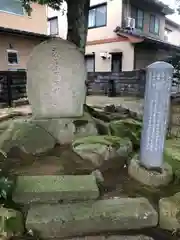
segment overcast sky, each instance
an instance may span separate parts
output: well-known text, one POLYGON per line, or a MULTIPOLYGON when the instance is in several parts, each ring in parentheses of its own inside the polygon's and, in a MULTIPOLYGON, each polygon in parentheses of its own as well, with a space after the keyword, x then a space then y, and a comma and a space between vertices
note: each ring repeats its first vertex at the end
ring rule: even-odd
MULTIPOLYGON (((163 2, 173 8, 175 8, 176 4, 175 5, 176 0, 160 0, 163 2)), ((171 16, 168 16, 169 18, 176 22, 180 24, 180 15, 178 15, 177 13, 171 16)))

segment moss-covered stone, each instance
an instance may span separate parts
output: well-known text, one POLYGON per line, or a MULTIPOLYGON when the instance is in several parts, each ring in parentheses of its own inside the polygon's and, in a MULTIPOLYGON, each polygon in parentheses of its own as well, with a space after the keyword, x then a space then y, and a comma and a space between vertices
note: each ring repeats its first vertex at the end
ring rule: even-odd
POLYGON ((170 139, 166 141, 164 153, 164 157, 165 161, 169 163, 170 164, 172 168, 174 173, 176 174, 176 172, 179 176, 180 178, 180 171, 179 173, 180 165, 180 139, 170 139))
POLYGON ((156 227, 158 223, 158 215, 157 213, 150 204, 147 199, 141 198, 115 198, 117 199, 112 199, 87 202, 83 202, 65 205, 60 204, 50 205, 43 205, 39 206, 35 205, 29 209, 26 222, 27 230, 33 229, 38 232, 40 232, 42 238, 48 239, 53 238, 60 238, 64 239, 69 237, 80 236, 86 236, 89 234, 93 234, 97 233, 123 231, 130 230, 134 230, 146 228, 156 227))
POLYGON ((78 145, 85 144, 100 144, 108 146, 115 147, 117 149, 119 148, 121 144, 126 143, 127 143, 128 140, 127 139, 123 139, 119 137, 115 136, 110 136, 106 135, 104 136, 91 136, 83 138, 81 138, 73 142, 73 147, 77 147, 78 145))
POLYGON ((133 144, 136 148, 140 146, 141 131, 142 127, 142 123, 139 121, 132 119, 127 119, 123 120, 113 121, 110 123, 110 129, 113 136, 117 136, 123 138, 125 137, 130 139, 131 140, 133 144))
POLYGON ((55 138, 54 138, 46 131, 42 128, 33 123, 29 120, 14 120, 9 127, 4 133, 0 135, 0 149, 7 153, 12 148, 16 146, 23 150, 24 152, 34 154, 38 154, 43 153, 53 148, 56 142, 55 138))
POLYGON ((116 136, 110 136, 107 135, 103 136, 90 136, 85 138, 81 138, 73 142, 72 146, 74 151, 75 152, 81 157, 85 160, 88 161, 92 162, 96 167, 100 167, 103 163, 105 161, 113 161, 113 159, 118 158, 119 158, 119 164, 121 164, 121 159, 122 161, 122 165, 124 165, 124 160, 129 157, 130 153, 132 153, 132 144, 130 140, 128 139, 123 139, 116 136), (126 157, 123 160, 119 157, 126 157))
POLYGON ((96 125, 93 120, 91 116, 87 113, 85 112, 83 116, 78 118, 67 118, 53 119, 37 120, 33 120, 34 123, 42 128, 53 136, 59 144, 69 144, 75 139, 80 137, 84 137, 98 134, 96 127, 96 125))
POLYGON ((103 121, 99 119, 94 118, 94 121, 96 125, 97 130, 99 135, 111 135, 111 132, 109 127, 109 123, 103 121))
POLYGON ((160 227, 163 229, 172 231, 176 231, 180 229, 180 193, 178 193, 173 196, 166 198, 161 199, 159 202, 159 207, 160 223, 160 227))
POLYGON ((17 179, 16 188, 13 194, 13 200, 18 203, 26 204, 31 203, 57 203, 60 201, 66 201, 66 202, 70 201, 91 200, 99 198, 99 191, 97 186, 95 177, 93 175, 73 176, 68 176, 64 175, 62 176, 19 176, 17 179))
POLYGON ((9 239, 10 237, 21 236, 22 236, 24 232, 24 228, 23 217, 21 213, 12 209, 7 209, 3 207, 1 207, 0 210, 0 220, 1 218, 0 225, 0 233, 1 237, 6 237, 9 239))

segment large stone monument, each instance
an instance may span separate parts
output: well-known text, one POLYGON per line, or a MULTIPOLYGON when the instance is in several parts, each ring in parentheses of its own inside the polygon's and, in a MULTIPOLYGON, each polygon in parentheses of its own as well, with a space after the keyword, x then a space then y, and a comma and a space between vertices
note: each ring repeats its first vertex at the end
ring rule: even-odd
POLYGON ((147 67, 144 107, 143 127, 141 139, 140 156, 140 162, 136 159, 133 160, 130 165, 129 170, 130 175, 148 185, 153 185, 155 186, 167 184, 171 181, 172 177, 172 170, 170 166, 163 162, 164 145, 166 136, 170 104, 170 98, 172 81, 173 71, 173 66, 168 63, 164 62, 156 62, 147 67))
POLYGON ((91 135, 97 135, 97 130, 93 119, 86 113, 83 110, 86 94, 86 88, 85 83, 87 75, 84 60, 84 55, 79 51, 75 45, 65 40, 58 38, 53 38, 47 41, 46 41, 35 47, 29 59, 27 67, 27 90, 28 98, 32 108, 32 112, 33 116, 32 120, 35 125, 44 129, 52 136, 56 139, 57 143, 64 144, 71 143, 75 137, 85 137, 91 135))
POLYGON ((67 41, 57 38, 59 39, 53 39, 46 41, 35 47, 29 60, 27 67, 28 71, 27 72, 27 88, 28 98, 30 103, 32 107, 33 116, 37 119, 71 117, 79 117, 83 115, 83 105, 85 102, 86 89, 85 85, 86 77, 87 76, 86 71, 83 54, 79 51, 75 45, 67 41))

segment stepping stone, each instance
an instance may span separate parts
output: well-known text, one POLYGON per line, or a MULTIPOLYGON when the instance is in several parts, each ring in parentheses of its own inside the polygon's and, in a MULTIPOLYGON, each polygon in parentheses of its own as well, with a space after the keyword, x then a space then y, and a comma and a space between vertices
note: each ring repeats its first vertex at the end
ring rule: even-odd
POLYGON ((150 204, 147 199, 143 198, 124 198, 120 199, 99 200, 94 202, 85 202, 70 204, 59 204, 49 205, 45 204, 41 205, 32 205, 28 213, 26 223, 26 227, 28 230, 33 229, 41 234, 41 237, 46 239, 55 238, 61 238, 90 235, 94 233, 109 232, 118 231, 133 230, 147 228, 152 227, 156 227, 158 223, 158 215, 157 213, 150 204))
POLYGON ((17 203, 29 204, 30 203, 56 203, 62 201, 88 200, 98 199, 99 195, 99 190, 97 186, 95 177, 92 175, 85 175, 83 176, 19 176, 17 179, 17 183, 15 191, 13 194, 13 200, 17 203))

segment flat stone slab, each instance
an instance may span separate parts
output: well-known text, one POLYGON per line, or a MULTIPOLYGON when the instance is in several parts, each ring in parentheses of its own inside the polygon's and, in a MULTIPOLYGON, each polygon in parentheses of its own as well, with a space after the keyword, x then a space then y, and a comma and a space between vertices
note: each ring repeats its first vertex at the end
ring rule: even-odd
POLYGON ((15 191, 13 195, 13 200, 18 203, 22 203, 26 204, 31 203, 56 203, 60 201, 65 201, 86 200, 90 200, 97 199, 99 195, 99 190, 96 183, 96 178, 92 175, 86 175, 82 176, 19 176, 17 180, 17 185, 15 191))
POLYGON ((93 202, 85 202, 70 204, 60 205, 62 204, 50 205, 35 205, 31 206, 27 216, 26 226, 27 230, 33 229, 41 234, 41 237, 46 239, 55 238, 59 238, 81 236, 85 236, 89 234, 114 231, 133 230, 140 229, 157 226, 158 222, 158 215, 157 213, 150 204, 147 199, 143 198, 124 198, 120 199, 100 200, 93 202))

